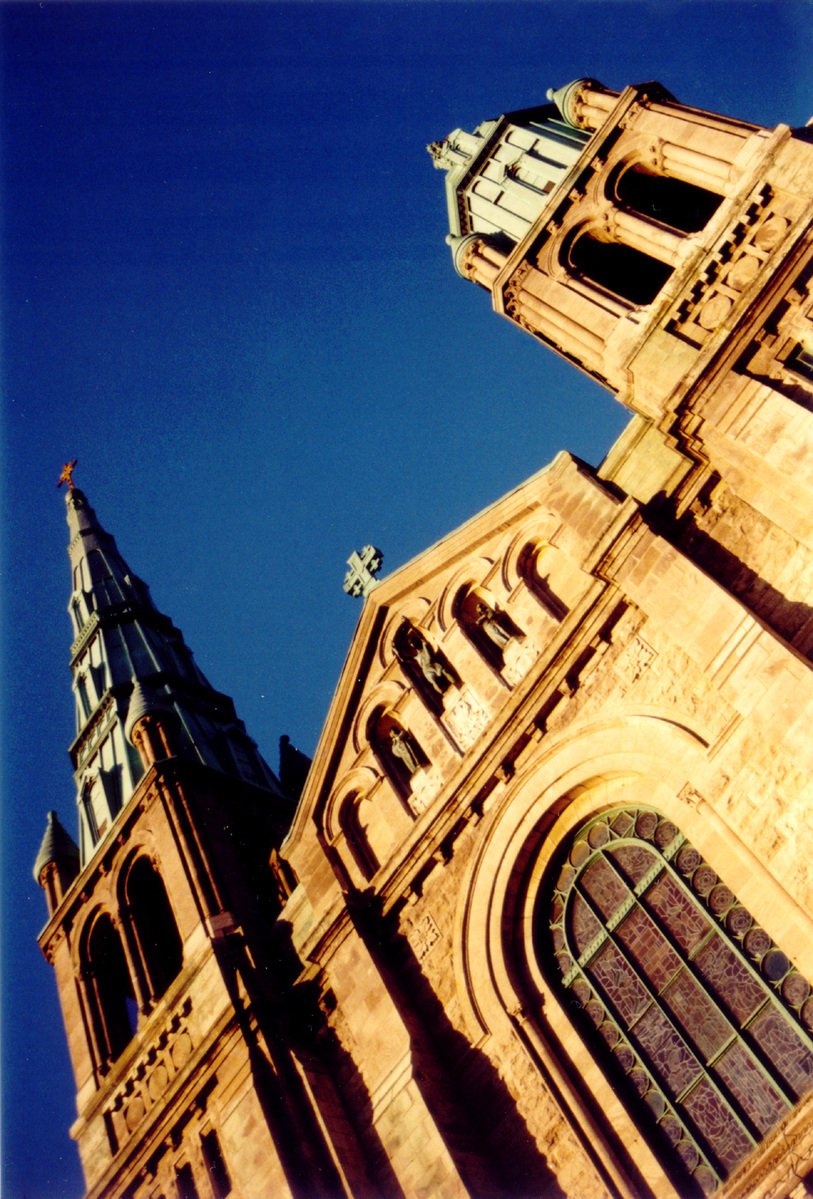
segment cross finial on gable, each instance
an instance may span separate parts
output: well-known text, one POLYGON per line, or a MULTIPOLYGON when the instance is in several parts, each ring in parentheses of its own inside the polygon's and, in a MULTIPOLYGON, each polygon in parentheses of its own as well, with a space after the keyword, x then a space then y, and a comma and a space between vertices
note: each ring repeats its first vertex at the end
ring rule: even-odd
POLYGON ((347 562, 349 569, 345 576, 343 589, 348 595, 365 597, 377 585, 377 581, 374 577, 381 568, 383 561, 383 555, 381 551, 372 545, 365 545, 360 552, 353 552, 347 562))

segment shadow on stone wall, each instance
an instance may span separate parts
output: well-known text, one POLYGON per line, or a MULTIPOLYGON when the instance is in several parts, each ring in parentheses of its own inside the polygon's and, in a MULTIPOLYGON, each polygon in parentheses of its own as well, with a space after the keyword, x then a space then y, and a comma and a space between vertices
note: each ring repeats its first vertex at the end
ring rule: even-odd
POLYGON ((414 1079, 466 1187, 474 1199, 565 1199, 555 1176, 517 1110, 516 1103, 487 1056, 475 1048, 451 1024, 437 996, 423 974, 405 937, 395 927, 394 919, 381 917, 375 899, 358 904, 355 911, 357 925, 411 1038, 414 1079))
MULTIPOLYGON (((267 1013, 285 1055, 295 1061, 307 1081, 309 1093, 305 1100, 309 1113, 309 1134, 320 1145, 322 1160, 318 1164, 322 1196, 345 1197, 347 1192, 337 1175, 330 1153, 335 1153, 354 1199, 406 1199, 374 1126, 371 1097, 351 1055, 345 1049, 327 1020, 333 996, 325 992, 317 980, 295 981, 303 968, 291 942, 291 925, 280 920, 275 927, 276 991, 286 981, 285 998, 267 1013), (314 1107, 331 1143, 328 1150, 322 1128, 315 1118, 314 1107)), ((313 1199, 314 1192, 306 1187, 299 1192, 303 1199, 313 1199)), ((301 1080, 297 1077, 297 1085, 303 1090, 301 1080)))
POLYGON ((813 654, 813 608, 807 603, 790 600, 752 568, 717 540, 711 532, 698 528, 690 513, 671 538, 680 550, 740 601, 763 623, 793 645, 797 652, 810 659, 813 654))

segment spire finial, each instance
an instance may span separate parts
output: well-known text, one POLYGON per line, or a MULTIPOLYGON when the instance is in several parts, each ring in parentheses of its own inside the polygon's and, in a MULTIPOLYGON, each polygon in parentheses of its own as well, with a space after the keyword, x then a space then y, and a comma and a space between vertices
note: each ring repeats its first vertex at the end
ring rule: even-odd
POLYGON ((72 476, 78 461, 76 458, 63 465, 62 471, 56 485, 59 489, 63 483, 67 484, 69 490, 74 490, 75 486, 72 476))

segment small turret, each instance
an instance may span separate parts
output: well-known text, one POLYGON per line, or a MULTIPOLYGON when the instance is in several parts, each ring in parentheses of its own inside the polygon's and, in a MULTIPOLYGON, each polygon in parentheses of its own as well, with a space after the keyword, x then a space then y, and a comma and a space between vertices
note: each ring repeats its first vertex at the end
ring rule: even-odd
POLYGON ((77 876, 80 868, 78 847, 70 835, 59 820, 56 811, 49 811, 46 828, 35 862, 33 872, 35 880, 45 891, 50 916, 54 913, 66 891, 77 876))

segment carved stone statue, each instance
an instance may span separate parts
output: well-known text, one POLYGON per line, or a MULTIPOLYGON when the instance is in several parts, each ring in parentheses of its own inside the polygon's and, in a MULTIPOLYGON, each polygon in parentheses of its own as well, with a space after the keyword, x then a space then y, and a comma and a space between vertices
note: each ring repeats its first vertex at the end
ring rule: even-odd
POLYGON ((407 645, 412 659, 429 685, 439 694, 444 694, 455 681, 451 673, 432 649, 427 640, 416 630, 412 628, 407 639, 407 645))
POLYGON ((411 776, 419 769, 420 764, 410 735, 403 729, 394 726, 389 729, 390 747, 393 755, 402 762, 411 776))
POLYGON ((502 650, 511 639, 513 634, 504 626, 496 612, 483 601, 478 601, 476 608, 476 613, 475 617, 477 625, 496 647, 502 650))

